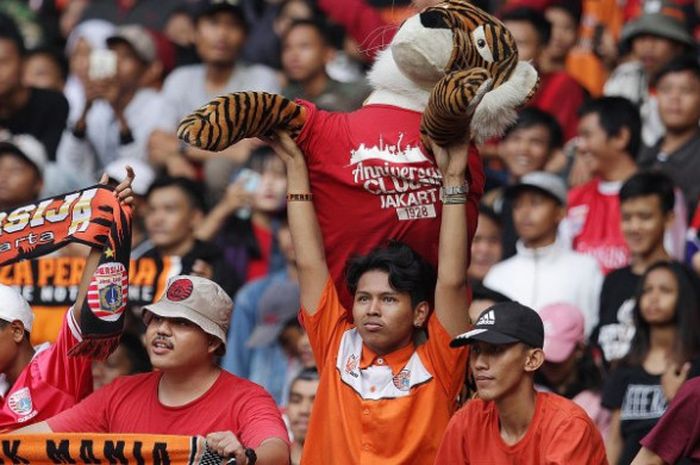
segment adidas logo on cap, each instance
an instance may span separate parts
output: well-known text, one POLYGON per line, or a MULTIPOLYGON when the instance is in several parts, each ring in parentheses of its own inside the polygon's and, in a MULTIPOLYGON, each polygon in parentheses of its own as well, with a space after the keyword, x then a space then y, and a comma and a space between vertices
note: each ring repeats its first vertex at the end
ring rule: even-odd
POLYGON ((495 323, 495 315, 493 310, 489 311, 485 314, 480 317, 475 326, 492 325, 496 324, 495 323))

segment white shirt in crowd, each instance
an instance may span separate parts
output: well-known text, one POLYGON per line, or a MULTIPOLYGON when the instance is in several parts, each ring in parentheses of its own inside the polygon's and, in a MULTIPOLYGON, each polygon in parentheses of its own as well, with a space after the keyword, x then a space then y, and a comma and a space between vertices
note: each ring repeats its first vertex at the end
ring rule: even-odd
POLYGON ((192 112, 216 97, 228 93, 243 91, 264 91, 274 93, 280 93, 281 87, 276 72, 270 68, 262 65, 249 65, 238 62, 226 86, 215 93, 209 93, 205 87, 205 65, 199 64, 185 66, 175 69, 165 80, 162 91, 164 102, 158 127, 167 131, 174 131, 178 126, 180 119, 192 112))
POLYGON ((147 145, 150 134, 156 127, 162 115, 162 97, 156 90, 146 88, 138 90, 124 110, 124 115, 134 140, 127 144, 121 144, 118 123, 112 107, 106 101, 98 100, 94 102, 86 117, 87 128, 85 138, 79 139, 73 134, 72 127, 67 128, 61 140, 57 153, 57 163, 71 174, 90 179, 97 178, 108 164, 120 158, 135 158, 147 160, 147 145))
POLYGON ((537 311, 547 305, 557 303, 569 303, 579 308, 585 317, 585 335, 588 337, 598 321, 599 305, 599 295, 603 280, 603 276, 596 261, 590 257, 570 250, 559 238, 553 244, 541 248, 533 249, 525 247, 520 240, 516 246, 516 255, 493 266, 483 281, 484 285, 505 295, 514 300, 531 307, 537 311))

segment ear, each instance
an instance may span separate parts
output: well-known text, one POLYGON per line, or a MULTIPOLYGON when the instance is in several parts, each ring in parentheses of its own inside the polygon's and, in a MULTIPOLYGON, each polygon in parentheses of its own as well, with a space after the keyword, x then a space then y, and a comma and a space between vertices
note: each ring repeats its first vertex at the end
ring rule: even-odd
POLYGON ((542 349, 538 348, 528 348, 526 351, 526 355, 524 367, 525 371, 529 373, 533 373, 541 367, 544 362, 544 353, 542 349))
POLYGON ((335 49, 329 46, 327 46, 324 55, 324 63, 327 64, 331 62, 335 57, 336 53, 335 49))
POLYGON ((217 338, 213 336, 210 336, 208 345, 207 352, 209 355, 216 354, 222 346, 222 341, 217 338))
POLYGON ((422 301, 414 307, 413 316, 413 327, 419 328, 423 326, 427 320, 429 313, 430 307, 427 301, 422 301))
POLYGON ((564 207, 563 205, 558 207, 557 212, 557 222, 560 223, 565 219, 567 214, 567 210, 565 206, 564 207))
POLYGON ((610 138, 612 140, 613 144, 617 150, 621 152, 626 150, 627 147, 631 138, 631 134, 628 127, 622 127, 618 133, 618 134, 610 138))
POLYGON ((25 327, 21 321, 16 320, 10 323, 11 332, 13 341, 17 344, 21 344, 25 337, 25 327))
POLYGON ((665 229, 670 229, 672 226, 676 218, 676 214, 673 210, 665 214, 665 229))

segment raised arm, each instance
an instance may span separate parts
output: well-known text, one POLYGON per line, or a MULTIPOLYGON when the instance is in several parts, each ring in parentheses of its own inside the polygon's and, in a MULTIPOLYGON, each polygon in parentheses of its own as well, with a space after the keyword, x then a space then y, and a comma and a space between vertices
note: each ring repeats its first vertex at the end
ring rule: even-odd
POLYGON ((454 337, 466 331, 469 325, 467 288, 468 248, 466 204, 469 186, 465 183, 469 144, 461 144, 443 148, 432 142, 432 149, 443 177, 443 205, 439 241, 438 272, 435 294, 435 314, 449 335, 454 337))
POLYGON ((288 181, 288 217, 296 259, 300 288, 300 298, 302 307, 307 313, 312 314, 316 313, 320 298, 329 277, 329 272, 325 257, 322 235, 311 197, 310 183, 307 168, 303 154, 288 134, 279 130, 271 143, 272 147, 278 155, 286 164, 288 181))
POLYGON ((279 130, 288 131, 294 138, 299 134, 306 120, 307 113, 305 108, 280 95, 263 92, 250 91, 234 93, 218 97, 208 103, 184 118, 177 129, 177 136, 192 146, 209 151, 220 151, 245 138, 258 137, 271 137, 279 130))

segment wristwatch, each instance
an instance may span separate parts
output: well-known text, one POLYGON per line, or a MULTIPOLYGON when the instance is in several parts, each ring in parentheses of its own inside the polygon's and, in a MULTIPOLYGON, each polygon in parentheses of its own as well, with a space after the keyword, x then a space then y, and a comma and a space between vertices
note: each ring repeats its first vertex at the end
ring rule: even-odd
POLYGON ((469 193, 469 185, 466 180, 463 185, 457 186, 442 186, 441 191, 442 196, 461 195, 465 195, 469 193))
POLYGON ((257 460, 257 456, 253 448, 246 448, 245 450, 245 454, 247 458, 247 465, 255 465, 255 464, 257 460))

